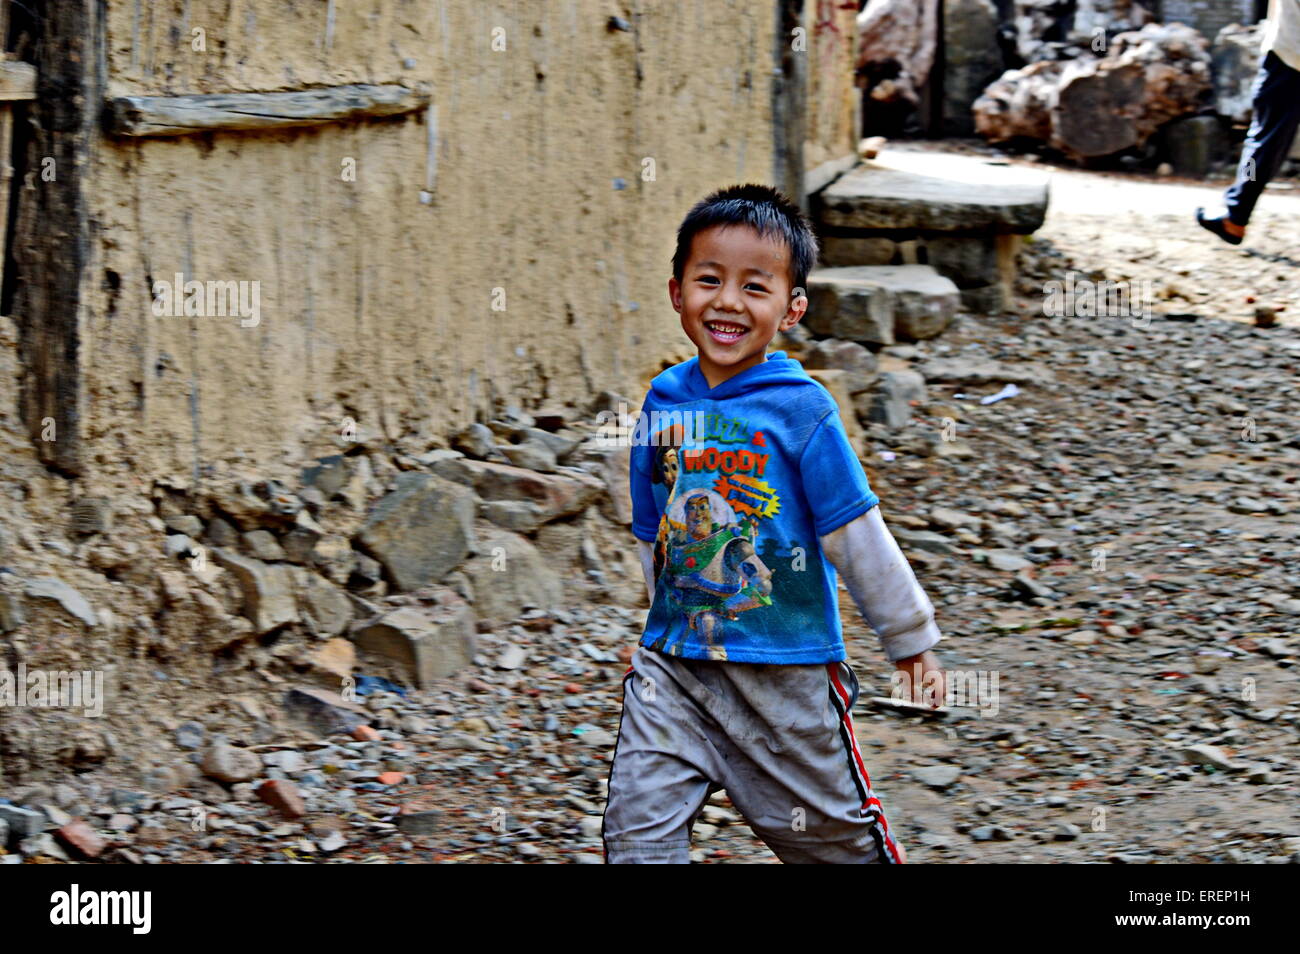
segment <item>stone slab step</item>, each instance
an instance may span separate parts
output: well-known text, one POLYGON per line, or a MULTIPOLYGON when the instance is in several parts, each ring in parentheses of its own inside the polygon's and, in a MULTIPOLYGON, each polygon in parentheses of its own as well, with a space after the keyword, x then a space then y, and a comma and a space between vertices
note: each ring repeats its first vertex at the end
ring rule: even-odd
POLYGON ((812 333, 870 344, 892 344, 899 340, 918 340, 936 336, 948 326, 960 305, 960 293, 955 284, 927 265, 900 265, 896 266, 855 266, 815 269, 809 276, 809 309, 804 322, 812 333))
POLYGON ((891 150, 883 153, 875 160, 859 164, 819 193, 814 215, 825 228, 867 231, 954 232, 987 232, 997 234, 1029 234, 1043 225, 1049 194, 1047 175, 1015 167, 994 165, 977 156, 891 150))

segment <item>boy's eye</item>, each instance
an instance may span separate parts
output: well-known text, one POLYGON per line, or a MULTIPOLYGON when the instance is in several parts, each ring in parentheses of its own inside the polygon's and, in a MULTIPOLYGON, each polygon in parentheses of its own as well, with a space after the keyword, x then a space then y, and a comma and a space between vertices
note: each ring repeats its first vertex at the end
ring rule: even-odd
MULTIPOLYGON (((697 280, 702 283, 707 283, 718 284, 718 279, 713 276, 702 276, 697 280)), ((759 283, 753 282, 745 284, 747 288, 754 288, 760 291, 766 292, 767 291, 766 287, 759 283)))

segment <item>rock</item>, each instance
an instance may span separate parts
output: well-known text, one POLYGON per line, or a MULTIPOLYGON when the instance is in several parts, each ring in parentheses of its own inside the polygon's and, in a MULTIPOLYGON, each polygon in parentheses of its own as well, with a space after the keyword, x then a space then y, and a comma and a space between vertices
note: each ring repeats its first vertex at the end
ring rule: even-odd
POLYGON ((91 859, 98 857, 106 846, 106 840, 82 819, 75 819, 60 827, 55 833, 57 839, 82 858, 91 859))
POLYGON ((1049 600, 1055 596, 1051 589, 1022 571, 1018 573, 1010 582, 1012 593, 1026 600, 1040 599, 1049 600))
POLYGON ((299 594, 301 610, 304 618, 319 636, 335 636, 345 631, 354 614, 352 604, 346 592, 334 584, 315 574, 308 574, 305 586, 299 594))
POLYGON ((395 821, 399 830, 406 834, 416 836, 426 836, 435 834, 439 831, 442 812, 436 809, 428 808, 419 808, 405 803, 400 809, 395 821))
POLYGON ((478 618, 489 624, 506 624, 514 621, 530 606, 549 608, 560 604, 563 592, 561 581, 554 568, 526 538, 509 532, 498 530, 483 534, 480 554, 462 567, 475 593, 474 611, 478 618))
POLYGON ((912 417, 912 402, 923 403, 926 395, 925 378, 915 371, 891 371, 881 374, 873 398, 869 415, 870 419, 891 428, 899 428, 906 424, 912 417))
MULTIPOLYGON (((9 839, 16 842, 38 834, 44 830, 46 818, 42 812, 32 809, 9 804, 0 803, 0 820, 6 827, 9 839)), ((0 847, 4 845, 4 840, 0 840, 0 847)))
POLYGON ((987 557, 988 564, 994 569, 1004 572, 1015 572, 1032 567, 1034 563, 1013 550, 988 550, 987 557))
POLYGON ((515 444, 498 444, 498 449, 514 466, 544 473, 554 473, 557 465, 556 456, 550 448, 537 441, 525 441, 515 444))
POLYGON ((304 817, 307 813, 304 801, 297 787, 292 781, 285 779, 271 779, 258 786, 256 792, 258 798, 278 811, 283 817, 294 820, 304 817))
POLYGON ((1147 8, 1151 6, 1148 1, 1145 6, 1138 0, 1075 0, 1072 26, 1067 37, 1070 41, 1091 49, 1092 41, 1099 36, 1111 37, 1117 33, 1138 29, 1156 18, 1147 8))
POLYGON ((546 522, 576 514, 598 499, 605 489, 600 479, 584 471, 568 468, 553 474, 547 474, 509 465, 458 458, 438 461, 432 467, 436 475, 470 487, 484 500, 525 501, 536 504, 546 522))
POLYGON ((480 501, 478 507, 478 515, 501 528, 521 533, 532 533, 548 522, 548 516, 538 504, 528 501, 480 501))
POLYGON ((246 749, 235 747, 224 741, 219 740, 210 744, 204 752, 200 766, 204 776, 230 784, 249 781, 259 776, 262 772, 262 762, 255 754, 246 749))
POLYGON ((335 637, 328 640, 322 645, 308 653, 303 661, 310 669, 327 677, 331 677, 337 683, 350 677, 356 665, 356 653, 354 644, 347 639, 335 637))
POLYGON ((60 847, 51 834, 42 832, 19 841, 17 847, 19 853, 25 857, 46 857, 64 861, 70 860, 65 851, 60 847))
POLYGON ((971 385, 1014 383, 1020 385, 1046 386, 1055 382, 1055 375, 1049 368, 1030 362, 1005 363, 987 359, 932 357, 920 365, 920 371, 926 380, 971 385))
POLYGON ((955 552, 955 547, 944 535, 930 531, 918 531, 899 528, 893 528, 891 532, 902 549, 917 550, 941 554, 951 554, 955 552))
POLYGON ((501 653, 496 662, 497 668, 508 670, 514 670, 520 668, 523 664, 526 658, 526 654, 523 648, 513 644, 509 644, 501 653))
POLYGON ((963 513, 946 507, 939 506, 931 509, 928 514, 929 524, 939 529, 951 531, 963 527, 970 527, 978 529, 980 525, 980 518, 972 515, 963 513))
MULTIPOLYGON (((894 319, 894 338, 901 341, 917 341, 937 336, 950 324, 960 304, 957 285, 938 271, 943 268, 941 259, 935 258, 931 265, 874 266, 854 270, 855 277, 882 286, 889 295, 894 319)), ((929 241, 927 248, 940 243, 960 240, 939 238, 929 241)), ((819 270, 819 274, 829 271, 843 275, 847 270, 819 270)))
POLYGON ((206 735, 206 730, 202 723, 194 721, 189 721, 182 724, 175 730, 174 737, 177 745, 188 750, 196 750, 200 748, 206 735))
MULTIPOLYGON (((887 290, 879 283, 847 273, 845 269, 817 269, 810 274, 808 289, 809 306, 804 322, 813 333, 861 343, 890 344, 894 342, 894 317, 893 302, 887 290)), ((847 271, 857 272, 856 268, 847 271)))
POLYGON ((1052 836, 1054 841, 1072 841, 1078 838, 1082 833, 1081 829, 1077 826, 1071 823, 1062 822, 1057 824, 1052 830, 1052 836))
POLYGON ((243 556, 219 547, 214 547, 212 551, 215 560, 232 573, 239 584, 244 596, 243 615, 251 622, 256 633, 263 635, 289 623, 299 622, 299 617, 290 567, 283 564, 266 564, 259 560, 243 556))
POLYGON ((991 825, 976 827, 970 831, 971 837, 977 841, 1007 841, 1011 840, 1013 836, 1011 832, 1001 826, 991 825))
POLYGON ((957 782, 961 775, 960 767, 947 765, 937 765, 935 766, 925 766, 913 769, 911 773, 917 780, 926 785, 939 790, 947 789, 957 782))
POLYGON ((235 546, 239 539, 239 532, 231 523, 220 517, 213 517, 207 524, 203 539, 209 546, 229 548, 235 546))
POLYGON ((949 136, 970 136, 975 127, 972 106, 986 87, 1003 72, 1003 62, 998 40, 998 13, 991 0, 943 0, 943 75, 942 132, 949 136))
POLYGON ((242 536, 245 545, 254 558, 264 561, 281 561, 285 559, 285 552, 273 534, 266 530, 260 529, 246 532, 242 536))
POLYGON ((61 608, 89 628, 96 627, 98 620, 95 610, 82 594, 71 586, 53 578, 39 578, 27 582, 24 589, 25 598, 33 601, 46 600, 57 602, 61 608))
POLYGON ((367 723, 368 715, 365 709, 357 703, 343 699, 338 693, 304 686, 296 686, 287 691, 283 705, 286 718, 290 721, 323 736, 334 734, 350 734, 354 729, 367 723))
POLYGON ((1185 760, 1191 764, 1197 764, 1210 766, 1220 771, 1229 772, 1241 772, 1242 768, 1233 762, 1229 758, 1221 749, 1216 746, 1205 744, 1198 744, 1185 747, 1181 750, 1185 760))
POLYGON ((347 840, 345 836, 339 831, 334 831, 322 839, 317 842, 318 847, 325 853, 334 853, 346 846, 347 840))
POLYGON ((352 473, 351 460, 341 455, 331 455, 317 459, 316 463, 301 470, 301 481, 304 486, 317 488, 326 501, 330 501, 344 489, 352 473))
POLYGON ((360 628, 353 635, 359 649, 377 653, 401 665, 418 688, 428 688, 438 679, 446 678, 470 663, 474 658, 477 632, 473 610, 455 594, 447 591, 444 601, 435 606, 417 610, 412 607, 399 608, 360 628))
POLYGON ((325 532, 305 510, 296 515, 294 523, 282 536, 279 541, 282 551, 281 559, 300 565, 309 565, 313 562, 316 546, 325 532))
POLYGON ((359 547, 383 565, 389 578, 399 591, 408 591, 435 583, 465 560, 476 548, 473 524, 475 513, 474 494, 458 483, 435 475, 412 471, 398 475, 395 489, 379 501, 356 537, 359 547))
POLYGON ((175 560, 179 556, 189 556, 197 551, 193 541, 182 533, 169 533, 162 545, 162 553, 166 558, 175 560))
POLYGON ((164 522, 167 529, 196 539, 204 533, 204 523, 194 514, 177 514, 166 518, 164 522))
POLYGON ((852 394, 870 389, 877 378, 877 358, 871 351, 859 343, 845 340, 825 339, 814 343, 802 360, 805 370, 839 370, 845 372, 845 389, 852 394))
POLYGON ((496 443, 495 435, 488 427, 480 423, 473 422, 452 437, 451 444, 452 448, 470 457, 478 459, 485 459, 492 456, 496 443))
MULTIPOLYGON (((210 493, 211 503, 240 530, 253 530, 263 526, 288 527, 303 508, 303 501, 278 480, 270 479, 254 482, 237 478, 230 478, 216 486, 210 493)), ((233 540, 214 545, 229 547, 233 540)), ((209 533, 213 530, 210 522, 209 533)))
POLYGON ((608 749, 613 747, 616 741, 615 736, 606 730, 599 728, 591 728, 579 736, 579 742, 587 747, 599 749, 608 749))
POLYGON ((1113 39, 1104 58, 1080 58, 1057 62, 1041 62, 1008 72, 988 87, 974 105, 976 131, 990 141, 1001 142, 1021 138, 1038 139, 1077 161, 1099 157, 1142 146, 1164 122, 1196 112, 1210 87, 1209 55, 1206 42, 1195 30, 1181 23, 1148 24, 1140 30, 1121 33, 1113 39))

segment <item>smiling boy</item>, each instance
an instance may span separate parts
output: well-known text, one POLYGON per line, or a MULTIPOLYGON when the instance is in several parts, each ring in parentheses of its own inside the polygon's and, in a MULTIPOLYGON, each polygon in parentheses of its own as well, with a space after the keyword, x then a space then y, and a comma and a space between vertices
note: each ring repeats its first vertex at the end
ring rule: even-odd
POLYGON ((775 335, 796 325, 808 307, 804 287, 818 250, 809 222, 787 198, 765 185, 742 185, 715 192, 692 208, 679 229, 668 294, 698 355, 655 376, 642 407, 630 462, 633 522, 651 603, 644 633, 624 680, 624 706, 610 776, 602 836, 608 863, 687 863, 694 822, 710 794, 723 788, 758 836, 786 863, 898 863, 905 860, 870 784, 850 719, 859 681, 846 660, 836 594, 837 569, 865 620, 878 634, 887 657, 908 677, 918 674, 943 698, 942 674, 931 648, 941 639, 930 603, 880 516, 878 503, 844 431, 834 398, 783 352, 766 352, 775 335))

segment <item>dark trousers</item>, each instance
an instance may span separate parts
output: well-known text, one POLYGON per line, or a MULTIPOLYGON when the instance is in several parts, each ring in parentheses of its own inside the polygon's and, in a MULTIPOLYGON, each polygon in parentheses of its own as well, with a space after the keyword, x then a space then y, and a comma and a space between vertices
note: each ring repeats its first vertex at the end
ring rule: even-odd
POLYGON ((1225 192, 1224 201, 1230 221, 1240 226, 1245 227, 1264 188, 1277 173, 1286 158, 1300 126, 1300 72, 1287 65, 1274 52, 1269 52, 1262 62, 1252 88, 1253 114, 1242 152, 1235 183, 1225 192))

